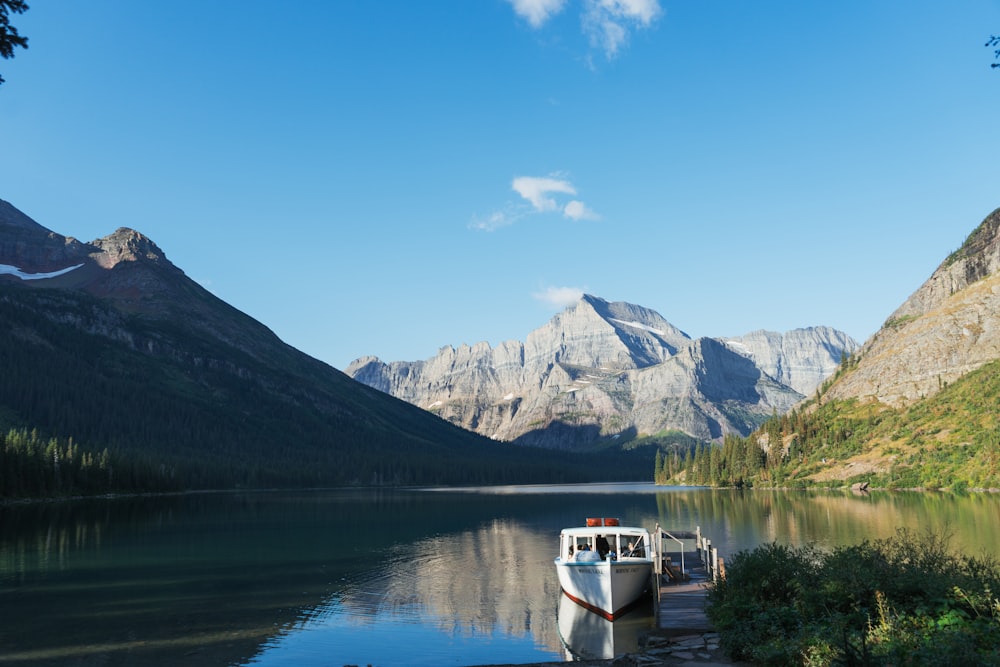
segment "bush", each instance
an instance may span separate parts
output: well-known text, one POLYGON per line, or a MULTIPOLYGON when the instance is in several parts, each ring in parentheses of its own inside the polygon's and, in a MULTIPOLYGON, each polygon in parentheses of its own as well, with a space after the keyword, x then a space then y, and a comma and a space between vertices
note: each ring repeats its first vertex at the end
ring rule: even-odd
POLYGON ((948 551, 948 538, 928 533, 918 537, 901 530, 893 538, 843 547, 824 553, 813 545, 795 548, 772 543, 736 554, 727 565, 727 577, 709 590, 707 612, 720 635, 720 642, 732 658, 767 665, 972 665, 1000 665, 1000 602, 992 591, 1000 590, 1000 568, 992 557, 973 558, 956 556, 948 551))
POLYGON ((815 584, 816 570, 819 563, 819 552, 813 547, 794 548, 771 542, 752 551, 737 552, 727 564, 728 577, 715 583, 708 593, 708 615, 719 632, 722 645, 733 658, 771 664, 794 664, 783 662, 781 657, 790 651, 786 643, 800 635, 803 616, 797 603, 805 597, 803 589, 815 584))

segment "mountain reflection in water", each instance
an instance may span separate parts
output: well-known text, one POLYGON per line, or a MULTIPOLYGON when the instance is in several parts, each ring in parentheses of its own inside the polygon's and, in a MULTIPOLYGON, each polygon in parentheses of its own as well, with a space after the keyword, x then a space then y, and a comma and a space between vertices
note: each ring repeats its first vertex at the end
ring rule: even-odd
POLYGON ((145 498, 125 498, 0 506, 0 653, 6 664, 283 665, 461 665, 539 662, 630 651, 648 619, 630 631, 626 622, 598 631, 558 609, 562 597, 552 563, 559 529, 581 523, 586 516, 616 516, 629 525, 687 529, 699 525, 724 555, 773 540, 796 545, 812 541, 826 547, 893 535, 898 526, 953 535, 953 545, 973 554, 1000 549, 1000 496, 876 492, 861 498, 838 492, 727 491, 660 488, 649 485, 598 485, 582 487, 531 487, 446 491, 342 491, 206 494, 145 498))
POLYGON ((251 664, 301 664, 332 650, 348 652, 360 629, 388 636, 385 644, 367 646, 364 659, 354 659, 364 664, 464 664, 558 659, 562 649, 557 640, 555 607, 560 590, 551 570, 553 551, 551 537, 513 520, 497 520, 463 533, 438 535, 392 547, 380 567, 378 577, 344 590, 342 594, 325 601, 293 630, 269 641, 251 664), (466 654, 465 662, 452 662, 453 658, 466 654), (489 652, 482 652, 482 645, 489 645, 489 652), (526 651, 536 656, 525 659, 526 651), (399 644, 406 646, 401 656, 399 644))

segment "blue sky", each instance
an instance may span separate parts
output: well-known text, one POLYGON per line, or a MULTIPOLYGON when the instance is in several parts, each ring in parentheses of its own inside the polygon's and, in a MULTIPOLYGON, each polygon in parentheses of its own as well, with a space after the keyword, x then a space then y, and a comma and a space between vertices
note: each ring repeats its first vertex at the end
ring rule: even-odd
POLYGON ((399 0, 262 1, 208 0, 196 4, 150 0, 32 1, 28 13, 11 18, 30 45, 0 65, 6 83, 0 86, 0 195, 53 231, 89 241, 127 225, 151 237, 173 262, 215 294, 267 325, 288 343, 339 368, 368 353, 388 361, 427 359, 443 345, 523 339, 582 291, 651 308, 692 336, 725 336, 826 324, 866 340, 1000 202, 1000 77, 986 39, 1000 32, 1000 0, 853 0, 817 3, 798 0, 399 0))

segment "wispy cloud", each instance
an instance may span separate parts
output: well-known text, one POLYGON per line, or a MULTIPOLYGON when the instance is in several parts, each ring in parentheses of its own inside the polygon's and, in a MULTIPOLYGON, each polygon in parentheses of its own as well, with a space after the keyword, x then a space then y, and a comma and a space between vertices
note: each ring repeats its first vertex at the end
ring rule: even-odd
POLYGON ((586 0, 582 20, 582 24, 592 46, 602 49, 608 59, 613 59, 627 42, 631 30, 649 27, 662 13, 658 0, 586 0))
POLYGON ((509 0, 516 14, 527 21, 534 28, 540 28, 550 18, 560 12, 565 4, 565 0, 509 0))
MULTIPOLYGON (((627 43, 630 35, 633 31, 650 27, 662 14, 660 0, 579 0, 581 26, 590 43, 591 47, 603 51, 608 60, 615 58, 627 43)), ((541 29, 552 18, 562 12, 567 5, 566 0, 508 0, 517 15, 526 21, 535 30, 541 29)))
POLYGON ((564 308, 577 302, 584 294, 586 290, 575 287, 562 287, 550 286, 541 291, 534 293, 533 297, 537 300, 550 306, 560 308, 564 308))
POLYGON ((564 195, 577 196, 577 190, 570 181, 557 174, 542 177, 524 176, 514 177, 510 188, 524 200, 520 203, 509 203, 503 208, 484 216, 474 216, 470 224, 472 228, 484 231, 492 231, 512 224, 529 215, 557 212, 567 219, 575 221, 595 221, 601 219, 600 215, 578 199, 569 199, 564 195))
POLYGON ((469 226, 474 229, 482 231, 493 231, 497 229, 511 225, 528 214, 527 207, 508 205, 505 209, 495 211, 485 216, 474 215, 469 226))

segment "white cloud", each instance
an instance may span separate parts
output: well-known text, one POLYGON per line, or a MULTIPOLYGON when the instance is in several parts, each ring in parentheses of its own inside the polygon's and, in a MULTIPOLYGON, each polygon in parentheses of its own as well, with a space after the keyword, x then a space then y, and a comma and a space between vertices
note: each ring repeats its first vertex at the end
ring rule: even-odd
POLYGON ((564 308, 575 303, 580 300, 585 292, 583 289, 574 287, 549 287, 532 295, 535 299, 554 307, 564 308))
POLYGON ((573 200, 564 206, 563 212, 566 217, 574 221, 583 220, 599 220, 600 216, 595 212, 587 207, 583 202, 577 200, 573 200))
POLYGON ((637 21, 644 26, 647 26, 661 14, 661 9, 658 0, 588 0, 592 4, 599 4, 610 16, 629 19, 637 21))
POLYGON ((547 20, 561 11, 565 3, 565 0, 508 0, 512 6, 516 14, 526 20, 534 28, 540 28, 547 20))
POLYGON ((551 193, 559 193, 575 195, 576 191, 572 184, 565 180, 551 177, 525 177, 515 177, 512 182, 512 189, 529 201, 537 211, 550 211, 555 210, 559 207, 554 198, 547 196, 551 193))
POLYGON ((601 48, 605 53, 606 57, 610 59, 615 57, 621 47, 627 40, 628 34, 625 28, 614 21, 602 18, 598 18, 588 25, 587 30, 592 45, 601 48))
POLYGON ((574 199, 564 204, 559 203, 554 195, 577 195, 576 188, 567 180, 556 175, 545 177, 529 177, 525 176, 513 178, 512 189, 529 202, 536 212, 542 212, 561 211, 564 217, 575 221, 582 220, 599 220, 600 216, 581 201, 574 199))
POLYGON ((608 59, 613 59, 627 42, 632 30, 649 27, 663 13, 658 0, 584 0, 585 7, 582 18, 583 29, 593 47, 602 49, 608 59))
MULTIPOLYGON (((632 31, 649 27, 664 13, 659 0, 579 0, 581 16, 580 20, 583 31, 593 48, 602 50, 608 59, 613 59, 626 44, 632 31)), ((533 29, 540 29, 554 16, 560 13, 567 4, 566 0, 508 0, 517 15, 528 22, 533 29)))
POLYGON ((474 215, 468 227, 483 231, 492 231, 512 224, 529 215, 557 212, 566 218, 574 221, 589 220, 600 220, 601 216, 581 201, 563 196, 577 194, 576 189, 571 182, 556 173, 545 177, 523 176, 514 177, 510 186, 524 201, 520 203, 509 203, 503 208, 495 211, 486 216, 474 215))

